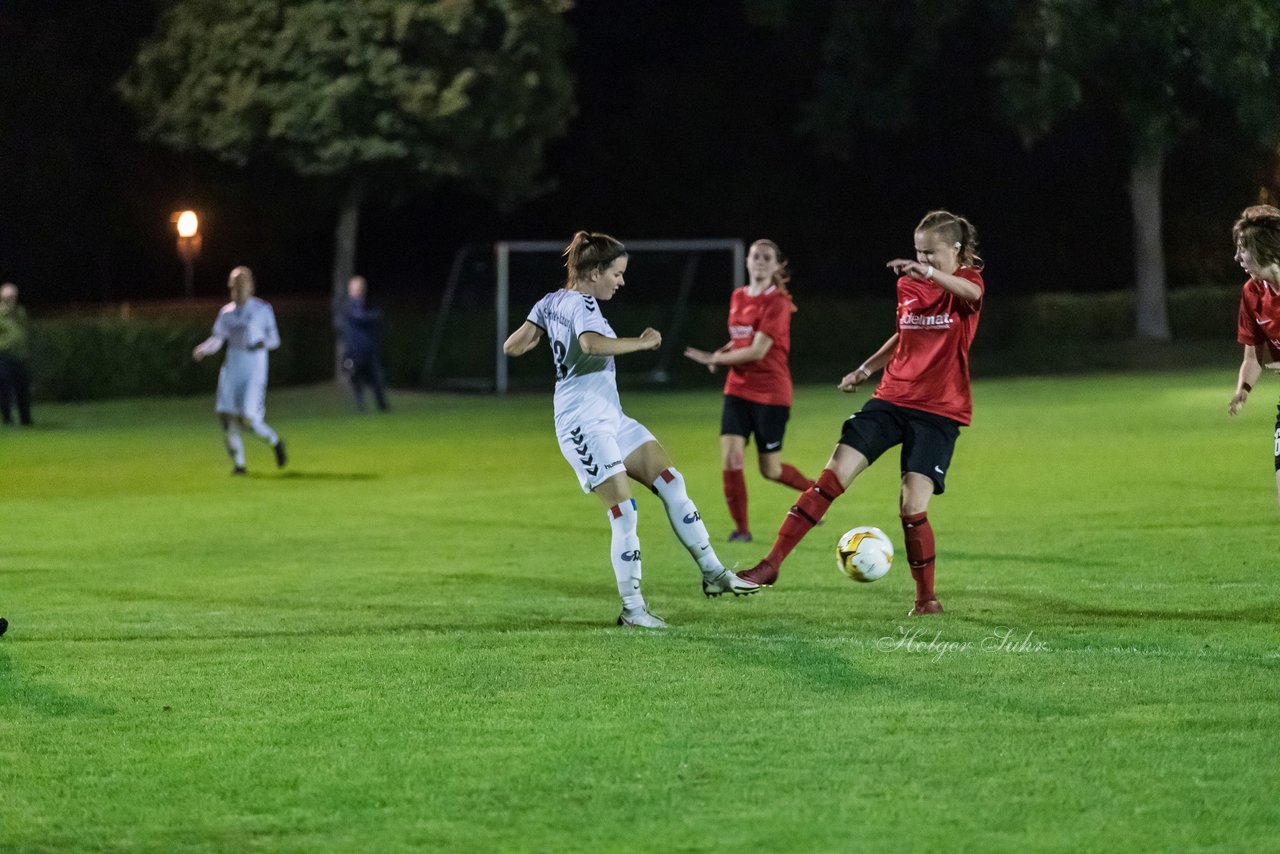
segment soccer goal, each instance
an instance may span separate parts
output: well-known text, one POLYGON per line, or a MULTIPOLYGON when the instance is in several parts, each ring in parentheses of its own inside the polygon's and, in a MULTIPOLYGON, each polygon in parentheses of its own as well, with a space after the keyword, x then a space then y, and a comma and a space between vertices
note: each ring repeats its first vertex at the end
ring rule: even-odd
MULTIPOLYGON (((504 241, 466 246, 456 254, 436 318, 422 372, 423 386, 507 393, 515 381, 546 376, 547 366, 533 357, 525 357, 516 375, 501 345, 539 297, 564 285, 563 241, 504 241), (493 296, 489 305, 483 297, 487 290, 493 296)), ((727 307, 729 289, 745 282, 745 242, 738 239, 669 239, 625 241, 630 259, 626 286, 607 308, 608 319, 621 336, 631 336, 650 325, 663 333, 663 345, 657 352, 628 356, 623 372, 656 384, 668 381, 673 360, 679 357, 684 345, 680 338, 695 294, 714 294, 716 301, 727 307)))

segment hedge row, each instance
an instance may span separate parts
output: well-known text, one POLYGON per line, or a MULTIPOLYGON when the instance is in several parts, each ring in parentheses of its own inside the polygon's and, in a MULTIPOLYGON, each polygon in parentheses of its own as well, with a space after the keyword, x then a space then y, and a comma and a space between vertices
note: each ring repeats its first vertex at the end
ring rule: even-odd
MULTIPOLYGON (((191 358, 191 348, 208 335, 217 305, 170 304, 106 313, 74 313, 40 319, 33 324, 32 361, 36 397, 47 400, 82 400, 129 396, 212 393, 220 357, 197 364, 191 358)), ((986 373, 1126 366, 1145 350, 1130 343, 1135 316, 1133 294, 1126 292, 1083 294, 1050 293, 1005 299, 996 291, 986 305, 973 353, 976 366, 986 373)), ((844 298, 800 295, 792 323, 793 371, 798 381, 828 379, 873 352, 893 331, 893 301, 885 298, 844 298)), ((691 305, 677 327, 669 305, 622 299, 608 306, 610 322, 620 335, 635 335, 647 325, 664 331, 664 350, 626 357, 625 372, 643 376, 661 372, 679 384, 706 384, 705 370, 680 356, 686 344, 711 349, 724 342, 726 304, 691 305)), ((276 387, 322 381, 333 375, 333 339, 327 302, 275 301, 283 346, 271 355, 271 385, 276 387)), ((1202 353, 1215 341, 1233 349, 1238 288, 1199 288, 1171 291, 1168 310, 1177 348, 1162 348, 1162 359, 1169 350, 1202 353)), ((475 310, 450 317, 435 359, 432 381, 492 377, 495 343, 492 311, 475 310)), ((435 320, 427 311, 389 310, 385 341, 386 363, 393 386, 419 386, 435 320)), ((529 358, 509 362, 514 385, 548 385, 546 359, 529 358)))
MULTIPOLYGON (((185 394, 213 391, 221 356, 196 363, 190 354, 194 346, 209 336, 216 305, 197 320, 187 306, 176 306, 166 312, 154 309, 144 313, 127 311, 108 314, 70 314, 34 321, 31 335, 33 394, 43 400, 86 400, 118 397, 185 394)), ((332 374, 333 349, 328 310, 322 305, 300 304, 276 313, 283 344, 270 358, 270 382, 274 385, 287 385, 317 381, 332 374)))

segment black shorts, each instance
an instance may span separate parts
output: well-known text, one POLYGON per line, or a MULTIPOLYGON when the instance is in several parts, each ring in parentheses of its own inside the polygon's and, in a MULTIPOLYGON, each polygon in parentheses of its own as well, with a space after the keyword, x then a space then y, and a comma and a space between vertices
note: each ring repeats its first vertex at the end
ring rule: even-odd
POLYGON ((872 462, 894 445, 901 444, 901 471, 927 475, 933 482, 936 495, 945 491, 945 480, 961 425, 957 421, 938 415, 895 405, 873 397, 858 412, 845 421, 839 443, 852 447, 872 462))
POLYGON ((731 395, 724 395, 720 435, 740 435, 749 441, 752 434, 756 437, 759 453, 774 453, 780 451, 790 410, 789 406, 756 403, 731 395))

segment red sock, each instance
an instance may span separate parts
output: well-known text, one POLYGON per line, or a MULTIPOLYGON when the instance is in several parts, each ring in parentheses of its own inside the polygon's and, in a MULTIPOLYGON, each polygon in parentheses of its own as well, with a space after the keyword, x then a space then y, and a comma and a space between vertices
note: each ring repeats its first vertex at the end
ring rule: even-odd
POLYGON ((934 535, 926 513, 901 517, 904 533, 908 560, 912 576, 916 584, 916 600, 934 597, 935 555, 935 544, 934 535))
POLYGON ((744 474, 741 469, 723 471, 723 483, 726 502, 737 533, 749 533, 748 516, 747 510, 748 502, 744 474))
POLYGON ((776 482, 780 483, 802 492, 810 488, 815 483, 806 477, 792 465, 783 463, 781 467, 781 472, 776 482))
POLYGON ((766 559, 776 567, 780 567, 782 563, 798 543, 825 514, 832 501, 843 493, 844 489, 833 471, 824 469, 812 487, 804 491, 788 513, 780 529, 776 540, 766 559))

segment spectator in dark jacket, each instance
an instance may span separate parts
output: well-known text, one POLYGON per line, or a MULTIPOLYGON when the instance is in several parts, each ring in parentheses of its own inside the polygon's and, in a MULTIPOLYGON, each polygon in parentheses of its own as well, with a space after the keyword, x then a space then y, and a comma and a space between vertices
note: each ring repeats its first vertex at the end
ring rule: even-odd
POLYGON ((350 378, 358 410, 365 410, 365 386, 372 388, 376 404, 380 411, 387 411, 384 373, 379 354, 383 318, 380 310, 368 307, 366 303, 367 283, 363 276, 352 276, 348 284, 347 296, 341 307, 339 320, 343 349, 343 365, 350 378))

